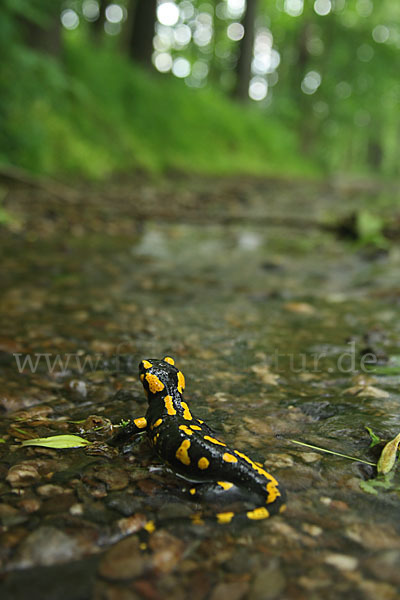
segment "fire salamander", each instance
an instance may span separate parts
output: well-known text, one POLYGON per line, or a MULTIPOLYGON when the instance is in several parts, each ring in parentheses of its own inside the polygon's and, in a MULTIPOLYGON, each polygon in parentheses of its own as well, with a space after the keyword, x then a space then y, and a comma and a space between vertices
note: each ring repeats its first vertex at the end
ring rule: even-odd
MULTIPOLYGON (((275 478, 265 470, 260 463, 255 462, 244 453, 231 448, 215 437, 212 431, 203 421, 192 414, 183 396, 185 385, 185 379, 183 373, 175 367, 174 360, 166 356, 163 360, 149 359, 141 361, 139 368, 140 379, 148 398, 149 406, 145 417, 136 418, 128 424, 129 435, 146 432, 152 445, 159 457, 173 469, 175 473, 192 482, 189 492, 193 497, 197 497, 202 487, 221 493, 226 501, 235 498, 234 491, 242 492, 242 498, 252 498, 255 507, 244 512, 249 520, 261 520, 285 510, 285 491, 275 478)), ((219 523, 230 523, 236 515, 231 511, 215 513, 219 523)))

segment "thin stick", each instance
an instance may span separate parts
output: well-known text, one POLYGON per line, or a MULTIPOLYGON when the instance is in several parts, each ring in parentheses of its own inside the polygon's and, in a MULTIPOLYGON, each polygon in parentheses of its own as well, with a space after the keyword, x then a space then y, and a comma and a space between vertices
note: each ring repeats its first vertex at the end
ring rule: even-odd
POLYGON ((376 463, 369 462, 359 458, 354 457, 344 454, 333 451, 319 447, 310 444, 295 440, 289 440, 290 442, 327 453, 346 458, 357 462, 361 462, 365 464, 367 464, 371 466, 377 466, 376 463))

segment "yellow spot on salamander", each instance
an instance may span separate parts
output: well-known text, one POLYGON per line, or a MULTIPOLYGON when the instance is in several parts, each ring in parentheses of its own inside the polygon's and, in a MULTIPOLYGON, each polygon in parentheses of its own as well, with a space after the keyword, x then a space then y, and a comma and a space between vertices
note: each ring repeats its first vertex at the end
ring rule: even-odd
POLYGON ((178 379, 178 383, 177 387, 179 392, 182 393, 185 388, 185 378, 182 372, 180 371, 179 370, 177 375, 178 379))
POLYGON ((182 406, 184 410, 183 415, 184 419, 188 420, 192 420, 192 418, 193 418, 191 414, 188 406, 186 402, 181 402, 181 406, 182 406))
POLYGON ((141 417, 134 419, 134 424, 140 429, 142 429, 147 427, 147 421, 145 417, 141 417))
POLYGON ((203 470, 208 468, 209 464, 210 464, 208 459, 205 457, 201 457, 198 461, 198 465, 199 469, 203 470))
MULTIPOLYGON (((277 480, 264 469, 258 465, 261 464, 255 462, 242 452, 235 450, 235 454, 240 457, 247 461, 253 468, 259 474, 263 476, 267 479, 269 483, 267 485, 267 490, 271 495, 276 494, 274 499, 281 494, 277 488, 279 484, 277 480), (277 490, 274 493, 274 488, 277 490)), ((270 500, 271 503, 274 500, 270 500)))
POLYGON ((203 420, 199 419, 197 419, 199 423, 203 424, 205 422, 203 420))
POLYGON ((165 356, 163 360, 171 365, 175 366, 175 362, 174 359, 168 356, 165 356))
POLYGON ((259 520, 264 519, 269 517, 270 515, 267 509, 263 507, 260 507, 246 513, 248 518, 254 520, 259 520))
POLYGON ((275 480, 270 482, 266 485, 266 489, 268 493, 267 504, 274 502, 278 496, 279 497, 281 495, 279 490, 277 486, 278 486, 278 482, 275 480))
POLYGON ((146 370, 147 369, 148 369, 152 367, 153 365, 149 362, 150 361, 144 360, 143 359, 142 364, 146 370))
POLYGON ((167 395, 164 399, 164 403, 167 410, 168 415, 176 415, 176 410, 173 404, 173 400, 171 396, 169 395, 167 395))
POLYGON ((161 425, 162 421, 162 419, 160 418, 155 421, 157 422, 155 422, 153 427, 159 427, 157 426, 161 425))
POLYGON ((144 527, 149 533, 153 533, 154 532, 156 528, 154 522, 155 521, 149 520, 144 527))
POLYGON ((223 446, 226 446, 226 444, 222 442, 217 439, 207 435, 203 437, 205 438, 204 439, 209 441, 215 444, 223 446))
POLYGON ((177 450, 176 452, 176 456, 183 464, 187 466, 190 465, 190 458, 188 452, 188 450, 191 444, 190 440, 186 439, 181 443, 181 444, 177 450))
POLYGON ((225 462, 234 463, 238 462, 238 460, 236 457, 229 453, 224 453, 222 458, 225 462))
POLYGON ((201 432, 201 427, 196 425, 190 425, 190 428, 194 430, 200 430, 201 432))
POLYGON ((218 520, 218 523, 222 524, 229 523, 230 523, 232 519, 234 516, 234 512, 225 512, 223 513, 217 513, 216 516, 218 520))
POLYGON ((164 385, 157 376, 153 374, 147 373, 146 375, 146 379, 149 385, 149 391, 154 394, 163 390, 165 386, 164 385))
POLYGON ((187 426, 185 425, 181 425, 180 424, 179 429, 183 431, 188 435, 193 435, 193 431, 187 426))
POLYGON ((196 525, 202 525, 204 524, 204 520, 202 519, 200 514, 198 513, 191 515, 191 517, 192 523, 196 525))
POLYGON ((286 504, 282 504, 282 505, 279 509, 279 513, 282 513, 286 511, 287 507, 287 505, 286 504))
POLYGON ((248 456, 241 452, 237 450, 234 450, 235 454, 239 456, 245 460, 252 465, 255 464, 248 456))
POLYGON ((191 495, 194 495, 196 492, 196 488, 191 488, 189 491, 191 495))
POLYGON ((216 483, 224 489, 224 490, 228 490, 232 488, 233 487, 233 483, 224 481, 219 481, 216 483))
POLYGON ((144 378, 144 374, 142 374, 144 373, 140 374, 140 381, 143 382, 144 378))

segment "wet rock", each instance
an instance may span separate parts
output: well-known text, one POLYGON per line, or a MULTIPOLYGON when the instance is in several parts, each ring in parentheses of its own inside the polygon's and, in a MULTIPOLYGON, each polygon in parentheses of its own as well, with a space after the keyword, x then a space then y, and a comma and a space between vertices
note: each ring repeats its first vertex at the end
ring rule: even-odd
POLYGON ((107 465, 95 467, 93 471, 95 477, 106 484, 108 490, 113 491, 121 490, 128 486, 129 481, 129 477, 127 472, 120 468, 114 467, 107 465))
POLYGON ((42 504, 41 509, 42 514, 54 514, 66 512, 69 512, 70 507, 75 503, 75 499, 73 495, 69 493, 65 493, 63 494, 59 494, 46 498, 42 504))
POLYGON ((124 516, 127 517, 134 514, 140 508, 141 504, 140 499, 136 497, 131 493, 125 492, 118 492, 109 494, 106 501, 106 505, 110 508, 115 510, 124 516))
POLYGON ((176 519, 180 519, 188 517, 193 513, 193 507, 182 503, 173 502, 169 502, 160 509, 158 513, 158 518, 161 520, 176 519))
POLYGON ((11 467, 8 472, 6 479, 10 484, 13 488, 20 487, 25 487, 30 485, 38 481, 41 477, 39 473, 38 468, 33 464, 29 462, 21 462, 11 467))
POLYGON ((37 493, 41 496, 46 497, 51 497, 57 495, 59 495, 65 493, 73 493, 73 490, 69 489, 65 489, 62 487, 58 485, 52 484, 45 484, 36 488, 37 493))
POLYGON ((349 394, 355 396, 362 397, 383 398, 387 398, 391 395, 387 391, 383 390, 371 385, 364 386, 360 385, 356 385, 343 391, 343 394, 349 394))
POLYGON ((322 528, 316 525, 307 523, 302 523, 301 527, 304 532, 314 537, 316 537, 322 534, 323 530, 322 528))
POLYGON ((249 587, 249 582, 239 582, 225 583, 221 583, 216 586, 211 593, 210 600, 240 600, 248 593, 249 587))
POLYGON ((74 503, 69 507, 69 511, 71 515, 76 516, 82 516, 84 512, 84 505, 81 503, 74 503))
POLYGON ((92 600, 140 600, 140 597, 134 591, 129 589, 130 588, 110 584, 103 581, 96 582, 93 593, 92 600))
POLYGON ((324 561, 327 564, 335 567, 341 571, 353 571, 357 568, 358 564, 357 558, 348 555, 342 554, 336 554, 332 553, 325 556, 324 561))
POLYGON ((386 525, 377 523, 354 523, 346 528, 345 533, 346 537, 358 543, 368 549, 382 550, 391 549, 400 549, 400 538, 393 529, 386 525))
POLYGON ((278 385, 279 375, 275 374, 271 372, 269 366, 261 364, 259 365, 253 365, 250 370, 255 374, 260 382, 267 385, 276 386, 278 385))
POLYGON ((294 461, 293 457, 288 454, 281 453, 283 454, 271 454, 268 460, 263 464, 267 467, 274 466, 272 467, 279 468, 291 467, 294 465, 294 461))
POLYGON ((362 574, 358 572, 348 573, 347 572, 346 577, 356 584, 362 594, 362 597, 368 600, 375 600, 379 598, 379 600, 398 600, 399 596, 398 591, 395 587, 385 582, 377 582, 370 579, 366 579, 362 574))
POLYGON ((320 420, 329 418, 336 414, 337 410, 329 401, 308 401, 301 404, 301 410, 308 416, 315 420, 320 420))
POLYGON ((29 514, 33 513, 40 509, 41 505, 41 501, 38 498, 34 497, 26 497, 28 498, 23 498, 18 502, 18 506, 25 512, 29 514))
POLYGON ((26 537, 18 550, 13 563, 17 568, 26 568, 34 566, 48 566, 66 562, 80 558, 81 552, 76 541, 61 530, 48 526, 41 526, 26 537))
POLYGON ((389 550, 376 554, 365 560, 364 565, 373 576, 381 580, 400 586, 400 572, 399 568, 400 562, 400 550, 389 550))
POLYGON ((98 570, 100 576, 112 580, 127 580, 135 578, 144 573, 150 566, 150 559, 141 552, 139 539, 135 536, 131 536, 119 542, 107 551, 100 562, 98 570))
POLYGON ((80 380, 72 379, 74 380, 70 380, 68 384, 69 388, 73 391, 78 395, 83 396, 81 397, 86 398, 87 394, 88 393, 86 384, 84 381, 80 380))
POLYGON ((252 600, 272 600, 276 598, 280 598, 284 589, 286 584, 283 572, 278 566, 270 566, 272 567, 260 570, 257 574, 253 582, 251 589, 251 596, 252 600))
POLYGON ((22 523, 27 520, 27 516, 21 513, 14 507, 8 504, 0 503, 0 521, 4 527, 10 527, 22 523))
POLYGON ((298 314, 307 315, 311 315, 315 313, 315 309, 311 304, 303 302, 289 302, 284 305, 284 309, 290 312, 298 314))
POLYGON ((165 531, 161 530, 155 532, 152 536, 149 543, 150 548, 153 550, 153 563, 154 567, 157 571, 165 574, 173 571, 180 561, 185 547, 184 543, 176 537, 165 531))
POLYGON ((148 520, 144 514, 139 513, 132 516, 122 519, 118 520, 117 524, 119 529, 123 535, 129 535, 143 529, 148 522, 148 520))

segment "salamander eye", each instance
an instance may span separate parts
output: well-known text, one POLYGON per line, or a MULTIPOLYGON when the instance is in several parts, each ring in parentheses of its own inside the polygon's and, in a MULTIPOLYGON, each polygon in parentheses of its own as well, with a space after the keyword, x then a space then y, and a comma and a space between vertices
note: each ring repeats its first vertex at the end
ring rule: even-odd
POLYGON ((163 360, 173 366, 175 365, 175 363, 174 359, 168 356, 165 356, 163 360))

